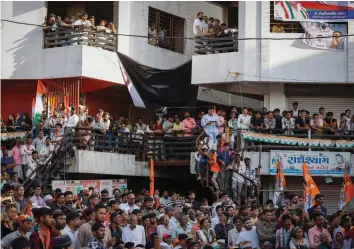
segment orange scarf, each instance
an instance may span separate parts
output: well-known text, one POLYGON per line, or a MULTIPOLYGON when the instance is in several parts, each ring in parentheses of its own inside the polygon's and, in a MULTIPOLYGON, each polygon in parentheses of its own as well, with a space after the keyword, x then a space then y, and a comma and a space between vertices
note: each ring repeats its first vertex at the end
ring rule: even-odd
POLYGON ((50 245, 50 231, 47 227, 47 229, 43 231, 43 230, 40 226, 39 228, 39 232, 40 240, 44 248, 45 249, 49 249, 50 245))

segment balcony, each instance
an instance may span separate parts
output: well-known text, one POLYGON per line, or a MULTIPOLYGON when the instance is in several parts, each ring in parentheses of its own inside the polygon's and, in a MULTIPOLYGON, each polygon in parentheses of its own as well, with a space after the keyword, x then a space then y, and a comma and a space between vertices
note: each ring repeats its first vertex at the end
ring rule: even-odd
POLYGON ((237 52, 238 50, 238 38, 237 33, 235 33, 230 36, 224 37, 196 37, 195 40, 195 53, 200 55, 207 54, 215 54, 224 53, 237 52))
POLYGON ((49 31, 45 32, 44 47, 47 48, 62 47, 80 45, 84 45, 99 48, 106 50, 116 52, 117 42, 116 35, 112 33, 108 33, 104 31, 83 30, 71 29, 73 30, 67 29, 61 29, 54 31, 49 31))

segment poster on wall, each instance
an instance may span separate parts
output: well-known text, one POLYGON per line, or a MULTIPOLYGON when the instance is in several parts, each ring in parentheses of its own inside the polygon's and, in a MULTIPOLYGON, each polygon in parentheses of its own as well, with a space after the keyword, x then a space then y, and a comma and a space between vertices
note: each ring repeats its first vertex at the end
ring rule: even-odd
POLYGON ((302 175, 302 167, 304 160, 306 163, 309 171, 312 176, 334 176, 343 177, 343 171, 345 167, 350 167, 350 152, 335 152, 313 151, 286 151, 272 150, 270 158, 270 175, 276 175, 278 161, 280 161, 282 169, 284 175, 293 175, 298 176, 302 175))
POLYGON ((340 24, 335 23, 313 22, 305 21, 300 23, 305 31, 305 33, 302 41, 306 44, 311 47, 320 49, 339 50, 344 50, 345 46, 347 31, 347 24, 342 23, 340 24))
POLYGON ((127 179, 113 179, 111 180, 68 180, 64 181, 60 180, 53 180, 52 183, 52 189, 55 189, 60 188, 63 192, 67 191, 71 191, 75 195, 79 194, 82 189, 92 187, 96 190, 94 191, 100 192, 104 189, 108 190, 109 194, 112 195, 114 189, 118 189, 123 193, 124 191, 127 187, 127 179))
POLYGON ((274 19, 278 20, 287 21, 294 21, 317 20, 341 20, 354 19, 354 8, 348 6, 348 1, 284 1, 274 1, 274 19))

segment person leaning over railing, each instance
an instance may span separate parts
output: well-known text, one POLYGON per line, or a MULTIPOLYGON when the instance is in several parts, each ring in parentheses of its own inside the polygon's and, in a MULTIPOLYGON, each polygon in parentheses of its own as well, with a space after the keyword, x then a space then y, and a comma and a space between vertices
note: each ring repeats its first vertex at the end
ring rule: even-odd
POLYGON ((320 135, 322 134, 323 124, 323 120, 319 118, 319 114, 318 113, 314 113, 316 114, 313 114, 313 119, 310 120, 310 124, 311 130, 315 131, 314 132, 314 134, 320 135))
POLYGON ((293 117, 292 116, 291 112, 287 112, 286 110, 284 117, 282 119, 282 129, 284 130, 284 134, 289 134, 287 135, 293 134, 293 130, 295 129, 295 121, 293 117))

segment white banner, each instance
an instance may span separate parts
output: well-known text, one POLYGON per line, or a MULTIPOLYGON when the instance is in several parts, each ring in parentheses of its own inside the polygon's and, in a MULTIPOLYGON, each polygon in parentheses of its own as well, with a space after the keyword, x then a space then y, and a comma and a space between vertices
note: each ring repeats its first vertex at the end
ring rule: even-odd
POLYGON ((334 176, 343 177, 343 171, 345 167, 350 167, 350 152, 334 152, 312 151, 282 151, 272 150, 270 158, 270 174, 275 175, 277 170, 277 164, 280 159, 282 168, 284 175, 294 175, 298 176, 302 175, 302 167, 304 160, 306 163, 309 171, 312 176, 334 176))
POLYGON ((333 50, 344 50, 346 39, 343 35, 347 35, 347 25, 343 24, 337 24, 318 22, 314 22, 304 21, 300 22, 305 32, 303 39, 303 42, 309 46, 320 49, 333 50))

